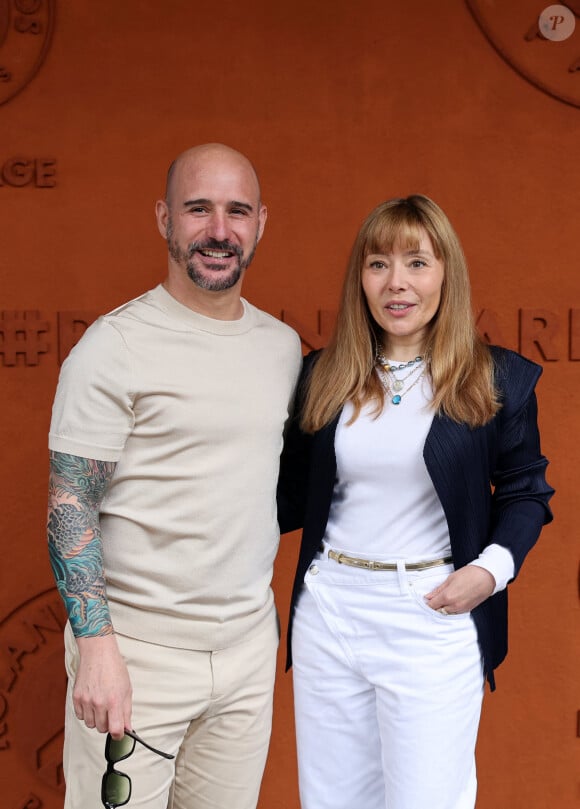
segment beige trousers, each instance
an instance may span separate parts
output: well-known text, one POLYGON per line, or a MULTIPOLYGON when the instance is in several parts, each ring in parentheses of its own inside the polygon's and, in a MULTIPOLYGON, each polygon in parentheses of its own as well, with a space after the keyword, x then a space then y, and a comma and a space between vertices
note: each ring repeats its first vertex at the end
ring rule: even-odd
MULTIPOLYGON (((175 761, 160 758, 137 743, 133 755, 116 765, 116 769, 130 776, 133 791, 127 808, 156 809, 255 809, 269 745, 278 632, 276 617, 273 612, 257 633, 230 648, 214 652, 190 651, 148 643, 118 635, 119 646, 128 666, 133 688, 133 725, 136 732, 155 747, 176 755, 175 761)), ((104 755, 105 735, 88 728, 75 717, 72 702, 72 689, 78 658, 77 648, 69 626, 65 630, 66 664, 69 681, 66 704, 63 765, 66 782, 65 809, 101 809, 101 780, 106 767, 104 755)))

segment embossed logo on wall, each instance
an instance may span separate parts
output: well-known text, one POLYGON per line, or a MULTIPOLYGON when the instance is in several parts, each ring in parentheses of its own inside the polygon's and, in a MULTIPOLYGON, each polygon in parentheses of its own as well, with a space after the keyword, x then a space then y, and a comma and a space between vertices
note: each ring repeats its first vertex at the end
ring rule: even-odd
POLYGON ((12 777, 3 786, 2 806, 29 809, 51 805, 57 806, 60 794, 63 789, 62 754, 64 707, 66 679, 63 663, 63 630, 66 620, 63 606, 56 589, 52 588, 30 598, 0 621, 0 761, 4 772, 11 771, 12 777))
POLYGON ((524 78, 539 89, 557 99, 573 106, 580 107, 580 0, 568 0, 565 4, 568 13, 543 15, 550 7, 547 3, 530 4, 529 0, 514 0, 509 3, 498 3, 494 0, 466 0, 467 5, 482 31, 504 60, 524 78), (569 34, 563 36, 565 25, 569 34), (572 25, 572 20, 578 24, 572 25))
POLYGON ((49 49, 53 31, 55 12, 55 0, 0 0, 0 105, 10 100, 22 90, 35 76, 42 64, 49 49))

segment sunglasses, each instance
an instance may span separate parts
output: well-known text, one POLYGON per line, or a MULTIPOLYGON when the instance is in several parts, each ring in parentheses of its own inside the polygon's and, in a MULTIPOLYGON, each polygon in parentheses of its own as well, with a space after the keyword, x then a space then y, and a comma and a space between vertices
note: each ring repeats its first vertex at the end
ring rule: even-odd
POLYGON ((101 794, 102 803, 106 809, 112 809, 127 804, 130 800, 132 788, 130 776, 115 769, 115 764, 130 757, 135 749, 136 741, 154 753, 166 759, 173 759, 174 755, 166 753, 155 748, 146 742, 133 731, 125 730, 125 734, 122 739, 118 740, 113 739, 110 734, 107 734, 105 749, 105 756, 107 763, 107 769, 102 779, 101 794))

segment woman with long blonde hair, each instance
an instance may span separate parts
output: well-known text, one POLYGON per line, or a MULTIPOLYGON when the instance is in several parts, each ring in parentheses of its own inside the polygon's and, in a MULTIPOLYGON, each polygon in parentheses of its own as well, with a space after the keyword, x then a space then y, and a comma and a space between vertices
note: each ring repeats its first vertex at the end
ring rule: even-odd
POLYGON ((279 490, 279 519, 282 532, 304 528, 291 606, 288 666, 293 663, 301 809, 474 809, 476 790, 474 752, 485 680, 495 689, 494 671, 507 652, 507 589, 551 514, 548 503, 553 491, 544 478, 547 462, 540 450, 534 389, 542 368, 514 352, 486 345, 477 334, 472 314, 468 271, 460 243, 442 208, 422 194, 384 202, 369 214, 357 235, 348 264, 335 331, 328 347, 305 358, 295 413, 283 452, 279 490))

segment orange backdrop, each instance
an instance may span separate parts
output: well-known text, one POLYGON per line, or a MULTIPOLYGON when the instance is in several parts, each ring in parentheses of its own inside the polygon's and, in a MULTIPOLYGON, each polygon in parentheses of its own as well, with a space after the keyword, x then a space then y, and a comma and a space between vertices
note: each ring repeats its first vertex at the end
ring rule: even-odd
MULTIPOLYGON (((579 208, 580 27, 557 43, 536 34, 543 1, 361 0, 233 1, 205 4, 171 0, 0 0, 0 345, 2 484, 0 594, 0 773, 3 808, 62 807, 62 618, 47 559, 44 533, 47 467, 46 437, 59 363, 88 321, 156 284, 165 273, 165 248, 153 221, 153 205, 163 191, 166 166, 181 149, 205 141, 223 141, 248 154, 257 165, 270 213, 265 235, 245 284, 245 295, 260 307, 295 324, 307 345, 323 343, 334 310, 347 253, 361 218, 381 199, 420 191, 439 201, 458 229, 470 263, 479 327, 492 340, 520 350, 546 367, 539 388, 543 450, 549 456, 555 521, 544 533, 511 591, 510 657, 498 672, 498 692, 486 696, 478 750, 481 809, 511 807, 572 809, 580 795, 577 715, 579 701, 577 468, 580 338, 579 208)), ((260 809, 298 809, 291 701, 291 677, 279 672, 272 744, 260 809)), ((285 618, 299 536, 284 537, 276 566, 275 587, 280 611, 285 618)))

